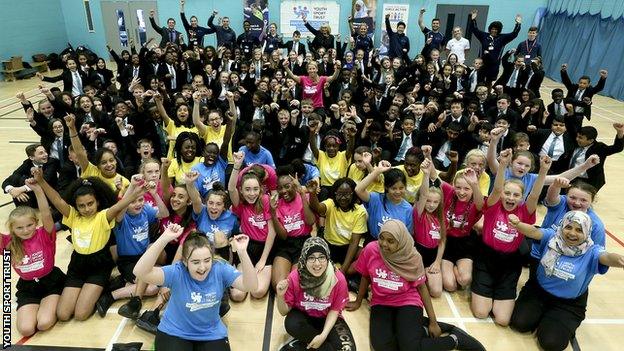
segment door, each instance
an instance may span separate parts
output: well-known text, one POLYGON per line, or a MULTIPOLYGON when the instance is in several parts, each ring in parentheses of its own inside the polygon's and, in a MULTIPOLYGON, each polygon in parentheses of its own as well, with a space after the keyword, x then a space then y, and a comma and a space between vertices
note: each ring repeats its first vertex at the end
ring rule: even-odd
POLYGON ((479 12, 476 20, 478 28, 486 32, 486 23, 489 6, 465 5, 437 5, 436 15, 441 21, 440 32, 444 33, 446 39, 452 38, 452 31, 455 26, 461 27, 465 38, 469 40, 471 49, 466 56, 466 65, 471 67, 475 58, 477 58, 480 50, 480 43, 472 33, 467 33, 468 26, 470 18, 470 13, 474 8, 479 12))
POLYGON ((130 50, 130 41, 133 41, 137 49, 141 47, 149 38, 154 38, 159 41, 159 35, 153 29, 149 23, 149 13, 151 9, 157 9, 157 5, 156 1, 142 1, 138 2, 118 1, 101 1, 101 7, 106 36, 107 44, 119 54, 123 50, 130 50))

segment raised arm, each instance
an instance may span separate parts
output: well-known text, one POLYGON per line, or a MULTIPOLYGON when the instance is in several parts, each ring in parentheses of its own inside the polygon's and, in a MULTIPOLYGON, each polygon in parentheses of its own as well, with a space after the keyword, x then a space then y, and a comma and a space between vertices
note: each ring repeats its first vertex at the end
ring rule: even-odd
POLYGON ((231 142, 235 129, 238 117, 238 114, 234 100, 234 96, 232 92, 227 92, 226 96, 229 106, 229 111, 225 115, 226 124, 222 143, 220 147, 219 155, 225 160, 227 160, 231 142))
POLYGON ((298 76, 294 75, 294 74, 290 69, 288 60, 284 60, 282 64, 285 72, 289 78, 293 79, 297 84, 301 84, 301 78, 298 76))
POLYGON ((239 193, 237 187, 238 176, 243 162, 246 154, 242 151, 233 153, 234 164, 230 178, 228 184, 228 192, 233 206, 238 206, 240 202, 239 193))
POLYGON ((496 149, 503 132, 501 128, 495 128, 490 132, 491 138, 490 142, 488 146, 487 154, 487 158, 488 166, 493 175, 496 175, 499 168, 499 163, 497 157, 496 149))
POLYGON ((232 247, 237 253, 239 257, 242 274, 232 283, 232 287, 241 291, 248 292, 257 290, 258 284, 257 273, 247 252, 247 248, 249 241, 249 236, 242 234, 244 235, 236 235, 231 242, 232 247))
POLYGON ((426 203, 429 190, 429 178, 431 161, 429 159, 425 159, 421 164, 420 168, 423 173, 423 180, 419 189, 419 196, 418 201, 414 203, 414 208, 417 212, 419 216, 422 216, 426 203))
POLYGON ((276 233, 279 238, 285 240, 287 239, 288 233, 277 217, 278 199, 278 195, 279 194, 275 193, 271 195, 270 202, 270 208, 271 220, 273 224, 276 233))
MULTIPOLYGON (((42 224, 46 232, 51 233, 54 229, 55 224, 51 213, 47 198, 41 186, 37 182, 35 178, 28 178, 25 182, 28 187, 34 192, 36 198, 42 224)), ((36 167, 33 169, 33 173, 37 172, 42 173, 41 167, 36 167)))
POLYGON ((309 139, 309 143, 311 151, 315 159, 318 161, 319 155, 319 149, 317 143, 317 136, 319 133, 321 127, 321 123, 319 122, 318 124, 314 126, 310 126, 309 130, 310 134, 309 139))
POLYGON ((386 31, 389 36, 392 36, 394 33, 391 27, 390 19, 390 15, 389 13, 385 15, 385 21, 386 31))
POLYGON ((174 240, 181 236, 184 230, 184 228, 176 224, 170 224, 152 245, 148 246, 148 250, 144 253, 136 264, 133 270, 134 275, 140 280, 149 284, 160 285, 164 285, 164 272, 162 268, 155 266, 157 260, 161 253, 169 242, 174 240))
POLYGON ((325 204, 319 202, 317 194, 319 190, 318 180, 312 179, 306 185, 307 191, 309 195, 309 206, 312 211, 320 216, 325 216, 327 208, 325 204))
POLYGON ((506 149, 501 152, 501 158, 499 162, 497 171, 492 191, 488 197, 487 201, 487 205, 490 206, 494 205, 499 200, 503 190, 505 181, 505 170, 511 161, 512 153, 512 149, 506 149))
POLYGON ((589 169, 599 164, 600 163, 600 159, 598 155, 594 154, 587 158, 586 161, 582 164, 557 175, 551 175, 546 177, 545 184, 549 185, 558 177, 568 178, 568 180, 572 180, 585 172, 589 169))
MULTIPOLYGON (((195 91, 192 95, 194 103, 193 106, 192 119, 193 123, 198 130, 200 136, 204 136, 207 130, 207 126, 201 121, 200 112, 201 94, 199 91, 195 91)), ((159 110, 160 112, 160 107, 159 110)))
POLYGON ((167 176, 169 167, 172 161, 164 156, 161 160, 161 171, 160 182, 163 195, 162 198, 165 203, 169 203, 171 197, 171 193, 170 189, 171 185, 171 179, 167 176))
POLYGON ((339 60, 335 60, 337 61, 334 61, 334 72, 331 76, 327 78, 326 82, 329 83, 333 82, 336 78, 337 79, 340 74, 341 70, 341 63, 339 60))
POLYGON ((106 210, 107 221, 113 221, 116 217, 121 211, 126 209, 130 204, 132 202, 140 196, 144 194, 146 190, 144 185, 140 187, 135 187, 132 189, 125 192, 130 193, 128 197, 124 196, 121 200, 106 210))
POLYGON ((155 92, 154 96, 153 96, 156 106, 163 121, 164 126, 167 127, 171 121, 170 117, 169 117, 165 108, 164 109, 163 101, 163 97, 159 92, 155 92))
POLYGON ((476 208, 479 212, 482 210, 484 203, 484 198, 480 188, 479 181, 475 171, 471 168, 467 168, 463 174, 464 178, 472 190, 473 194, 472 198, 476 208))
POLYGON ((76 160, 78 165, 82 171, 86 170, 89 164, 88 156, 85 149, 80 140, 76 127, 75 123, 76 117, 72 114, 68 114, 64 119, 68 128, 70 138, 71 142, 72 148, 76 156, 76 160))
POLYGON ((424 15, 425 11, 426 11, 424 7, 420 9, 418 20, 418 24, 420 28, 421 31, 424 31, 426 27, 425 28, 424 21, 424 15))
POLYGON ((540 169, 536 180, 526 201, 527 210, 530 214, 534 213, 537 207, 539 198, 541 193, 544 186, 546 175, 552 164, 551 158, 547 156, 542 156, 540 160, 540 169))
POLYGON ((527 237, 531 239, 538 240, 538 241, 542 239, 543 235, 542 231, 538 228, 533 225, 522 222, 520 220, 515 214, 509 214, 508 219, 509 223, 517 229, 521 233, 527 237))
POLYGON ((200 175, 198 171, 192 171, 185 174, 184 178, 186 185, 187 191, 192 203, 193 211, 197 216, 202 212, 203 206, 202 200, 198 190, 197 191, 196 182, 200 175))
POLYGON ((51 187, 43 177, 43 171, 39 168, 35 168, 32 173, 34 179, 39 185, 43 191, 45 195, 59 212, 65 217, 69 217, 71 207, 66 203, 55 189, 51 187))
POLYGON ((565 178, 561 177, 557 177, 548 188, 547 191, 546 196, 544 200, 544 205, 549 206, 557 206, 560 202, 560 197, 561 189, 569 187, 569 180, 565 178))
POLYGON ((374 182, 381 174, 385 172, 391 168, 390 162, 386 160, 383 160, 374 168, 373 172, 370 173, 356 185, 355 191, 357 195, 363 202, 368 203, 370 199, 370 195, 367 190, 368 186, 374 182))
POLYGON ((162 28, 161 28, 156 24, 154 16, 155 16, 155 10, 151 8, 149 16, 150 20, 150 23, 152 27, 156 32, 162 36, 162 28))

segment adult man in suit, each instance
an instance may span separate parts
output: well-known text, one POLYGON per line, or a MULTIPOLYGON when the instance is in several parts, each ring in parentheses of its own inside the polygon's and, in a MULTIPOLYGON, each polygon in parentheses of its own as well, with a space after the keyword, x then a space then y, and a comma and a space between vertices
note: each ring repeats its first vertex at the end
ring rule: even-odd
POLYGON ((301 37, 301 33, 297 30, 296 29, 293 33, 293 40, 288 41, 280 45, 280 48, 286 48, 287 52, 290 53, 294 51, 297 55, 304 58, 306 55, 306 51, 305 46, 304 44, 300 42, 301 37))
POLYGON ((58 164, 56 160, 50 159, 45 149, 40 143, 28 145, 25 150, 28 157, 9 177, 4 180, 2 187, 5 192, 11 195, 16 206, 25 205, 33 208, 37 208, 37 204, 35 196, 31 189, 25 184, 25 180, 32 177, 31 170, 34 167, 41 167, 43 170, 43 177, 52 187, 56 187, 57 181, 57 170, 58 164))
POLYGON ((177 92, 181 90, 182 86, 185 82, 186 75, 179 69, 177 64, 175 58, 172 53, 167 53, 165 56, 165 62, 159 65, 157 74, 162 81, 164 81, 166 89, 170 93, 177 92))
POLYGON ((71 57, 68 57, 66 63, 66 67, 60 75, 52 77, 45 77, 40 72, 36 72, 36 76, 43 81, 48 82, 56 82, 62 80, 64 85, 63 91, 71 93, 74 97, 84 94, 83 87, 89 84, 89 81, 86 73, 83 70, 79 70, 75 59, 71 57))
POLYGON ((595 166, 589 169, 584 173, 579 176, 580 179, 592 185, 598 190, 606 183, 604 168, 606 157, 624 150, 624 123, 614 123, 613 126, 617 132, 613 145, 606 145, 605 143, 596 141, 597 137, 597 131, 594 127, 588 126, 583 127, 577 132, 576 140, 578 147, 575 148, 569 163, 570 168, 574 167, 583 163, 592 155, 596 155, 600 158, 600 162, 595 166))
POLYGON ((172 18, 167 18, 167 26, 159 27, 156 23, 154 18, 155 14, 155 10, 151 9, 150 12, 150 22, 153 28, 157 33, 161 35, 161 39, 159 47, 165 47, 169 42, 176 44, 180 42, 180 37, 181 33, 175 29, 176 20, 172 18))
POLYGON ((590 77, 585 75, 580 77, 577 84, 572 83, 567 72, 568 65, 564 63, 561 67, 561 71, 560 71, 562 83, 566 86, 567 92, 566 100, 573 104, 576 118, 577 118, 577 126, 579 129, 582 125, 583 118, 586 116, 589 121, 591 118, 591 111, 590 113, 591 100, 594 95, 603 90, 608 73, 605 69, 599 70, 600 78, 596 86, 591 86, 590 77))
POLYGON ((568 169, 569 162, 573 151, 576 145, 574 140, 574 136, 570 135, 566 130, 566 119, 562 116, 555 116, 550 129, 539 129, 537 130, 531 129, 530 138, 531 152, 540 156, 548 155, 553 162, 548 174, 558 174, 563 172, 568 169))

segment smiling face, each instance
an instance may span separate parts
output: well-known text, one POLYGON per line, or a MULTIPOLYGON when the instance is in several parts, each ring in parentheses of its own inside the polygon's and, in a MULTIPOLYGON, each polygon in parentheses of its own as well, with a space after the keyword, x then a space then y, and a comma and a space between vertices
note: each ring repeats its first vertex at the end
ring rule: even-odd
POLYGON ((336 142, 336 138, 333 137, 331 138, 326 139, 325 144, 325 149, 326 153, 329 158, 332 158, 336 156, 339 150, 339 145, 337 141, 336 142))
POLYGON ((138 198, 131 202, 129 206, 128 207, 127 212, 132 215, 136 215, 140 213, 143 209, 145 202, 144 196, 139 196, 138 198))
POLYGON ((47 163, 48 159, 48 154, 43 146, 38 146, 35 150, 33 156, 28 157, 35 163, 38 164, 43 164, 47 163))
POLYGON ((211 270, 212 266, 213 257, 209 247, 199 247, 192 249, 190 256, 186 259, 185 264, 188 270, 190 275, 194 280, 201 281, 205 280, 211 270))
POLYGON ((562 228, 562 236, 565 243, 570 246, 577 246, 583 243, 587 238, 580 224, 575 222, 571 222, 562 228))
POLYGON ((185 212, 187 207, 190 203, 188 193, 185 187, 178 186, 174 188, 173 192, 170 199, 170 203, 172 210, 177 213, 181 213, 185 212))
POLYGON ((192 162, 196 156, 197 152, 196 150, 197 146, 195 141, 193 140, 185 140, 182 144, 181 150, 182 160, 185 162, 192 162))
POLYGON ((427 194, 427 198, 425 204, 425 210, 429 213, 434 213, 438 208, 442 199, 441 194, 437 192, 433 191, 431 191, 427 194))
POLYGON ((567 205, 570 210, 576 210, 580 211, 587 212, 591 206, 592 202, 593 202, 591 194, 577 188, 571 188, 568 192, 566 202, 567 200, 567 205))
POLYGON ((216 144, 212 143, 210 143, 204 147, 203 153, 204 161, 204 165, 209 166, 214 165, 219 156, 219 148, 216 144))
POLYGON ((82 195, 76 197, 76 208, 80 215, 84 217, 90 217, 96 214, 98 210, 98 202, 94 195, 90 194, 82 195))
POLYGON ((108 151, 103 153, 101 158, 98 164, 98 168, 101 172, 104 177, 109 178, 116 176, 116 169, 117 163, 115 157, 113 153, 108 151))
POLYGON ((399 246, 398 242, 390 233, 386 232, 381 232, 379 235, 378 243, 381 250, 386 253, 391 254, 399 250, 399 246))
POLYGON ((385 192, 388 198, 389 199, 394 203, 399 203, 404 198, 406 189, 405 185, 402 181, 398 181, 388 188, 386 188, 385 192))
POLYGON ((290 176, 280 176, 278 180, 278 187, 277 189, 279 197, 281 198, 286 202, 290 202, 294 200, 296 196, 297 190, 295 184, 290 176))
POLYGON ((511 211, 515 209, 521 202, 523 198, 523 191, 522 187, 518 184, 514 182, 509 182, 509 181, 505 183, 501 197, 501 199, 503 206, 506 211, 511 211))
POLYGON ((261 192, 261 187, 259 182, 257 178, 247 178, 241 185, 240 191, 245 201, 249 204, 255 204, 259 197, 261 192))
POLYGON ((210 194, 206 202, 206 205, 209 217, 214 220, 218 219, 225 210, 225 200, 223 196, 219 194, 210 194))
POLYGON ((455 194, 459 200, 459 201, 466 202, 472 197, 473 193, 472 189, 464 178, 463 176, 460 176, 455 178, 454 184, 454 188, 455 194))
POLYGON ((415 155, 410 154, 405 156, 404 167, 405 170, 408 176, 409 177, 413 177, 417 175, 420 171, 420 166, 421 162, 419 162, 418 157, 415 155))
POLYGON ((31 238, 35 232, 37 227, 37 221, 35 217, 25 216, 20 216, 14 219, 10 227, 11 233, 15 234, 18 238, 22 240, 26 240, 31 238))
POLYGON ((180 105, 177 109, 177 116, 180 122, 184 123, 185 122, 186 122, 189 117, 189 110, 187 105, 180 105))
POLYGON ((325 272, 328 266, 328 257, 322 253, 316 252, 307 257, 306 262, 306 268, 314 277, 318 277, 322 276, 325 272))
POLYGON ((343 183, 337 188, 335 195, 335 199, 339 208, 343 211, 347 211, 351 204, 353 197, 354 191, 349 184, 343 183))

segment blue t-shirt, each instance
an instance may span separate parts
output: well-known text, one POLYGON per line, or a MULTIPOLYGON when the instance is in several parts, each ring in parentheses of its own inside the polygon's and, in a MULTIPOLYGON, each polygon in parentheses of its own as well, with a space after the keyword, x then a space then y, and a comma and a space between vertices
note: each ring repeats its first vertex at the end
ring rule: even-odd
POLYGON ((198 214, 193 213, 192 218, 196 223, 197 227, 201 232, 205 233, 209 240, 214 244, 214 238, 215 232, 220 231, 224 233, 229 238, 233 233, 238 232, 237 218, 230 210, 226 210, 215 220, 211 219, 208 213, 207 207, 204 204, 200 213, 198 214))
MULTIPOLYGON (((548 206, 546 203, 544 204, 547 208, 547 212, 541 225, 542 228, 549 228, 555 230, 557 230, 561 224, 564 215, 571 210, 567 204, 567 195, 559 195, 559 204, 552 206, 548 206)), ((596 213, 591 207, 587 212, 592 221, 592 225, 590 237, 596 245, 606 247, 605 227, 603 223, 596 213)), ((532 256, 537 258, 539 256, 538 243, 534 242, 532 247, 531 254, 532 256)))
POLYGON ((161 332, 187 340, 200 341, 220 340, 227 337, 227 330, 219 316, 219 308, 224 291, 229 287, 241 273, 232 266, 220 260, 213 260, 212 267, 205 280, 199 281, 192 279, 187 269, 181 261, 174 264, 162 267, 164 274, 164 286, 171 289, 171 297, 158 328, 161 332))
MULTIPOLYGON (((556 263, 554 272, 552 276, 546 276, 544 267, 540 263, 537 270, 537 280, 542 288, 551 294, 558 297, 568 299, 576 298, 586 292, 589 285, 595 274, 605 274, 609 268, 599 263, 599 257, 604 251, 604 247, 597 245, 593 245, 585 254, 577 257, 561 256, 556 263)), ((548 251, 548 241, 555 235, 556 231, 552 229, 540 229, 544 235, 539 243, 539 259, 548 251)))
POLYGON ((125 213, 122 221, 117 223, 114 229, 118 255, 123 256, 127 256, 142 255, 147 249, 150 243, 149 234, 149 226, 157 221, 158 209, 148 205, 144 205, 142 211, 136 215, 132 215, 127 212, 125 213))
POLYGON ((320 177, 320 173, 318 168, 315 166, 305 163, 304 164, 305 170, 305 174, 301 176, 300 184, 304 185, 311 180, 320 177))
POLYGON ((369 197, 369 202, 365 205, 368 212, 368 226, 370 234, 376 239, 378 238, 381 226, 387 221, 391 219, 396 219, 402 221, 407 227, 407 228, 411 234, 413 231, 413 220, 412 215, 413 207, 404 199, 398 204, 393 203, 383 194, 374 192, 370 192, 369 197))
POLYGON ((225 171, 227 166, 227 162, 220 155, 212 166, 206 166, 203 162, 199 163, 192 167, 192 170, 199 172, 200 176, 195 183, 198 190, 203 199, 212 188, 213 184, 218 181, 227 186, 226 181, 225 171))
POLYGON ((523 198, 525 201, 530 193, 533 186, 537 179, 538 174, 534 173, 526 173, 523 177, 519 178, 514 176, 510 168, 509 167, 505 169, 505 180, 513 179, 517 179, 521 181, 524 185, 524 191, 523 198))
POLYGON ((248 166, 252 164, 265 164, 275 168, 275 163, 273 159, 272 155, 267 149, 260 145, 260 150, 255 154, 250 151, 246 146, 241 146, 239 151, 245 151, 244 165, 248 166))

